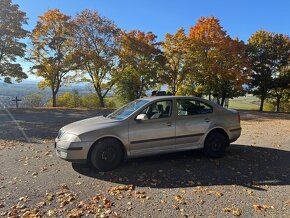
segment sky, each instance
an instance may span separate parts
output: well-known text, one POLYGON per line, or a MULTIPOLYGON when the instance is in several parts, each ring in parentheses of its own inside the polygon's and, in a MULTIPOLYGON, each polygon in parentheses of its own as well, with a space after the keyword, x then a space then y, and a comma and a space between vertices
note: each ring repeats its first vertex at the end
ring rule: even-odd
POLYGON ((112 20, 121 28, 129 31, 136 29, 147 32, 151 31, 158 36, 158 40, 163 40, 166 33, 174 33, 177 29, 184 27, 188 33, 190 27, 195 25, 200 16, 214 16, 219 19, 221 25, 227 32, 233 38, 237 37, 246 42, 252 34, 261 29, 274 32, 290 35, 290 0, 200 0, 105 0, 12 0, 13 3, 19 4, 21 10, 26 12, 29 19, 29 25, 24 28, 31 30, 35 27, 38 17, 46 11, 50 9, 60 9, 61 12, 74 17, 76 13, 80 12, 85 9, 97 10, 102 15, 112 20))

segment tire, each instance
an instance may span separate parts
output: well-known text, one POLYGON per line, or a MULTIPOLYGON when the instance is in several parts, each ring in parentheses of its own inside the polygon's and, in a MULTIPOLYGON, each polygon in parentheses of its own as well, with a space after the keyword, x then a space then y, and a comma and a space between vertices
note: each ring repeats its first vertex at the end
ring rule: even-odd
POLYGON ((91 153, 90 160, 93 167, 100 171, 108 171, 117 168, 122 162, 124 158, 123 150, 122 146, 119 141, 118 141, 114 139, 102 139, 95 144, 91 153))
POLYGON ((210 133, 207 137, 204 144, 204 147, 203 151, 205 155, 211 158, 218 158, 224 156, 227 145, 227 141, 225 137, 222 133, 218 132, 212 132, 214 133, 210 133))

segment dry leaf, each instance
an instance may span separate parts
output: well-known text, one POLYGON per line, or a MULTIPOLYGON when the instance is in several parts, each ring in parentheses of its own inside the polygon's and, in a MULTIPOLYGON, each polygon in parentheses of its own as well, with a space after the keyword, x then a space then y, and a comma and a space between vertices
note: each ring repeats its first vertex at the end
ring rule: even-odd
POLYGON ((111 195, 116 196, 114 195, 120 194, 125 191, 130 191, 134 190, 135 187, 132 185, 117 185, 119 186, 112 187, 108 189, 108 193, 111 195))
POLYGON ((55 216, 55 214, 56 214, 54 210, 48 210, 46 214, 48 215, 46 216, 52 217, 50 216, 55 216))
POLYGON ((176 201, 180 204, 186 204, 186 202, 180 195, 176 195, 175 198, 176 201))
POLYGON ((231 212, 233 210, 230 208, 223 208, 223 211, 226 212, 231 212))
POLYGON ((46 196, 48 201, 52 201, 54 196, 54 195, 50 193, 46 193, 46 196))
POLYGON ((173 208, 177 210, 179 210, 179 206, 177 205, 172 205, 173 208))
POLYGON ((73 209, 68 213, 67 218, 79 218, 83 215, 83 211, 79 209, 73 209))
POLYGON ((42 207, 46 205, 46 202, 39 202, 35 205, 39 208, 42 207))
POLYGON ((240 216, 241 214, 241 209, 237 208, 233 208, 232 212, 234 216, 240 216))
POLYGON ((274 207, 273 206, 265 205, 254 204, 253 206, 254 208, 257 212, 266 211, 268 209, 273 209, 274 207))
POLYGON ((255 193, 251 190, 248 189, 244 189, 242 190, 251 196, 255 195, 253 194, 255 193))
POLYGON ((242 214, 241 209, 237 208, 223 208, 223 211, 226 212, 233 212, 231 213, 235 216, 240 216, 242 214))

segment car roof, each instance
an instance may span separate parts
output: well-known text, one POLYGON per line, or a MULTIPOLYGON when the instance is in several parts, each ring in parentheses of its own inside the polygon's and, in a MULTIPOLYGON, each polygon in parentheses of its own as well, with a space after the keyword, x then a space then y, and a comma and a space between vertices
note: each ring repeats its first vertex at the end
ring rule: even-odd
POLYGON ((152 96, 140 98, 140 99, 145 100, 153 101, 158 99, 162 99, 175 98, 191 98, 200 99, 204 99, 202 98, 191 96, 180 96, 168 95, 164 95, 162 96, 152 96))
POLYGON ((153 101, 156 100, 168 99, 179 98, 177 99, 184 98, 188 98, 200 100, 207 100, 199 97, 191 96, 172 96, 168 95, 166 96, 153 96, 140 98, 140 99, 145 100, 153 101))
POLYGON ((166 96, 152 96, 148 97, 140 98, 140 100, 147 100, 151 102, 152 101, 166 99, 188 99, 199 100, 204 102, 212 106, 217 108, 224 109, 224 108, 217 104, 206 99, 198 97, 192 96, 172 96, 168 95, 166 96))

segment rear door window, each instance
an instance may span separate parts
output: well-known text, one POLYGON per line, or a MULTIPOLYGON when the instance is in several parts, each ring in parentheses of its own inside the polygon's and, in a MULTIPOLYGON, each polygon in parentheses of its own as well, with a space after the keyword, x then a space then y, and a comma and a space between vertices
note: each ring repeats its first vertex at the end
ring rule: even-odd
POLYGON ((177 112, 178 116, 188 116, 200 114, 208 114, 213 112, 213 108, 209 105, 201 101, 190 99, 178 99, 177 102, 177 112))

